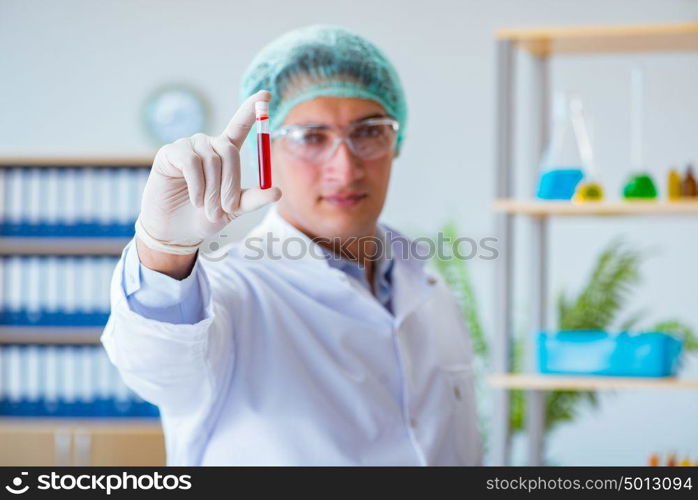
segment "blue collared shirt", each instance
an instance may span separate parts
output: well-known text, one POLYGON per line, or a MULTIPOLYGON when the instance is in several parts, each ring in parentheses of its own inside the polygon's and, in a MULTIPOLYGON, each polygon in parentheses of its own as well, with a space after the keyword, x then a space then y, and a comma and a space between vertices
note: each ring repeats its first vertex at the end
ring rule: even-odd
MULTIPOLYGON (((391 302, 392 292, 392 277, 393 259, 381 252, 378 257, 374 262, 374 278, 375 293, 372 292, 371 287, 367 279, 365 269, 357 263, 341 257, 332 253, 324 248, 320 247, 325 254, 329 265, 334 268, 340 270, 355 279, 366 289, 373 294, 376 298, 388 311, 392 313, 392 306, 391 302)), ((378 229, 380 237, 385 238, 386 234, 381 228, 378 229)))

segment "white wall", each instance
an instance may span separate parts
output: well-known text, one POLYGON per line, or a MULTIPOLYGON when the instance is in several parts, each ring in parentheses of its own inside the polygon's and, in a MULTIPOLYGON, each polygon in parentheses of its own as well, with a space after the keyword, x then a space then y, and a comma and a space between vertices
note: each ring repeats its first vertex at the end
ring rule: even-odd
MULTIPOLYGON (((320 22, 346 25, 373 40, 391 57, 403 79, 410 111, 406 145, 396 165, 385 220, 414 235, 434 233, 447 217, 456 217, 465 235, 477 237, 492 235, 494 96, 494 29, 506 26, 527 26, 677 22, 698 19, 698 3, 691 0, 604 0, 372 1, 337 2, 268 0, 264 2, 80 1, 4 1, 0 3, 0 154, 135 154, 154 151, 141 126, 139 114, 142 101, 155 87, 168 82, 189 82, 206 94, 214 107, 211 133, 220 130, 236 107, 237 85, 246 65, 265 42, 290 28, 320 22), (451 102, 452 113, 441 113, 445 101, 451 102)), ((649 168, 662 182, 668 165, 698 160, 698 58, 695 54, 577 57, 553 62, 553 86, 578 90, 594 118, 597 152, 609 193, 615 197, 628 171, 627 80, 631 62, 641 61, 648 70, 647 155, 649 168)), ((647 306, 658 316, 680 317, 698 327, 698 237, 695 221, 686 218, 671 220, 609 220, 595 226, 589 221, 555 221, 551 233, 551 290, 581 285, 595 254, 613 235, 624 232, 635 242, 662 249, 647 264, 634 308, 647 306)), ((642 464, 650 451, 677 451, 698 457, 698 398, 694 392, 627 391, 603 397, 602 408, 557 431, 549 445, 549 459, 560 464, 642 464)), ((493 323, 491 263, 473 260, 472 267, 487 327, 493 323)), ((522 171, 531 156, 526 141, 526 86, 525 80, 519 87, 524 104, 519 123, 520 164, 518 190, 522 196, 530 192, 529 174, 522 171)), ((524 268, 519 277, 517 316, 522 330, 529 324, 524 268)), ((688 364, 687 372, 698 377, 698 362, 688 364)), ((525 245, 527 228, 522 224, 518 239, 525 245)), ((528 255, 522 251, 516 256, 524 265, 528 255)), ((524 57, 522 76, 528 74, 524 57)), ((243 178, 252 179, 253 168, 243 178)))

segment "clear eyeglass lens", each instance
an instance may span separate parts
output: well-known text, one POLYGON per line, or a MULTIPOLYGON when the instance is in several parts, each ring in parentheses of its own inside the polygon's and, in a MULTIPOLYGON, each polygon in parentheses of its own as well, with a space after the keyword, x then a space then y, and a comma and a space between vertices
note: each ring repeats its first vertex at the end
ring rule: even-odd
POLYGON ((356 154, 366 159, 371 159, 384 154, 393 147, 393 141, 395 137, 394 131, 391 125, 383 124, 360 124, 353 129, 349 135, 349 140, 352 142, 353 148, 356 154))
MULTIPOLYGON (((358 124, 349 130, 347 138, 351 148, 356 155, 364 159, 375 159, 387 153, 394 145, 396 135, 392 125, 388 124, 358 124)), ((321 161, 333 146, 338 135, 330 129, 294 129, 284 136, 285 145, 288 150, 302 159, 310 161, 321 161)))

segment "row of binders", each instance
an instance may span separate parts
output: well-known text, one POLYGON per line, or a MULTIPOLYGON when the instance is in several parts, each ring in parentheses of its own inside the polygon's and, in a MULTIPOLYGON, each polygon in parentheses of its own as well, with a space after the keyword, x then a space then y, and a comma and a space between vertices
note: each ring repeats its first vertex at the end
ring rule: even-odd
POLYGON ((149 172, 147 168, 119 167, 86 167, 82 168, 62 167, 9 167, 0 169, 0 191, 2 198, 0 205, 0 235, 23 237, 128 237, 133 235, 133 226, 140 210, 140 200, 149 172))
POLYGON ((101 346, 49 345, 22 345, 9 344, 0 346, 0 415, 4 416, 71 417, 158 417, 157 407, 143 400, 127 388, 101 346))
POLYGON ((13 255, 0 258, 0 324, 5 325, 34 326, 102 326, 106 324, 110 309, 110 281, 118 259, 112 256, 23 256, 13 255))

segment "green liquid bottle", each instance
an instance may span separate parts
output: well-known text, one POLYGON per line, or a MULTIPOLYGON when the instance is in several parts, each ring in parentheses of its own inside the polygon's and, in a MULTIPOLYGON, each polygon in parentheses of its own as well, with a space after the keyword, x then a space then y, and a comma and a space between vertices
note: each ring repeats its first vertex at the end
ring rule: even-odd
POLYGON ((649 174, 645 173, 641 173, 632 175, 624 187, 623 193, 624 199, 657 199, 657 191, 654 182, 649 174))

